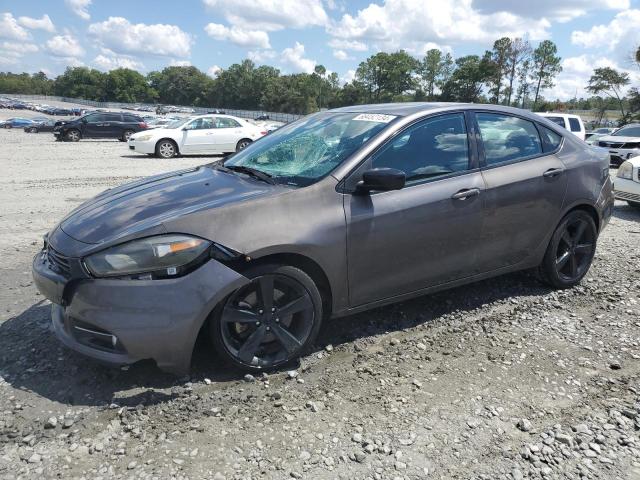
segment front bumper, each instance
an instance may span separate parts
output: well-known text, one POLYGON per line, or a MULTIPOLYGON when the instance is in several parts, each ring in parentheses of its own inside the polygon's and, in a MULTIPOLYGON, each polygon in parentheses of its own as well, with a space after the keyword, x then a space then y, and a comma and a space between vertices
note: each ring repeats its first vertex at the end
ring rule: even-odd
POLYGON ((150 154, 155 153, 155 142, 150 141, 144 142, 137 141, 134 139, 128 139, 128 145, 129 149, 139 153, 150 154))
POLYGON ((46 260, 46 255, 39 253, 33 260, 33 277, 38 290, 52 302, 52 323, 55 334, 68 347, 82 354, 111 365, 123 365, 146 359, 153 359, 161 369, 178 374, 185 374, 190 368, 192 350, 199 332, 208 315, 219 302, 234 290, 249 282, 245 277, 217 261, 212 259, 186 276, 165 280, 130 280, 116 279, 70 278, 54 270, 46 260))
MULTIPOLYGON (((631 201, 640 203, 640 181, 636 181, 629 179, 620 178, 616 177, 614 181, 614 190, 615 198, 620 200, 631 201)), ((634 169, 634 174, 637 174, 635 170, 634 169)))
MULTIPOLYGON (((640 149, 631 149, 613 148, 609 148, 610 160, 611 165, 619 166, 620 165, 629 158, 636 156, 640 154, 640 149)), ((604 146, 600 148, 605 148, 604 146)))

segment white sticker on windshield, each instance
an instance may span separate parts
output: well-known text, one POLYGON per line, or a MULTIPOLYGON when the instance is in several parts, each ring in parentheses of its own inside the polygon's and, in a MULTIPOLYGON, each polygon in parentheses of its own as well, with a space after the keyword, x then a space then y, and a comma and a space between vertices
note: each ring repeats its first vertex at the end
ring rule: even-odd
POLYGON ((397 117, 393 115, 382 114, 368 113, 364 113, 357 116, 352 120, 368 121, 380 123, 388 123, 397 117))

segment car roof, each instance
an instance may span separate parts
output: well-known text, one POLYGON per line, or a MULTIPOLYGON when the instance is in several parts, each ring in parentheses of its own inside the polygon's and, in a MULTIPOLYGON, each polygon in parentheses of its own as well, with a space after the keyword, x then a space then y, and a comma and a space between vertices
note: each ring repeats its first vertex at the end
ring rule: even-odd
POLYGON ((580 115, 555 112, 536 112, 538 115, 545 116, 545 117, 550 116, 568 118, 581 118, 578 116, 580 115))
MULTIPOLYGON (((492 104, 472 103, 442 102, 408 102, 404 103, 368 104, 344 107, 328 110, 328 112, 345 113, 372 113, 385 114, 399 116, 406 116, 423 113, 427 114, 432 111, 463 110, 470 109, 515 115, 527 118, 533 121, 540 121, 541 119, 539 115, 526 110, 513 107, 492 104)), ((554 122, 544 121, 555 126, 554 122)))

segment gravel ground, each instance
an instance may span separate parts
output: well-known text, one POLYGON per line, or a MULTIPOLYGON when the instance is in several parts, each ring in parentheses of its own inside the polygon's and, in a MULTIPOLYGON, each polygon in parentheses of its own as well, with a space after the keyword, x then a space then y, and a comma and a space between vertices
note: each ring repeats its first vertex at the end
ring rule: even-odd
POLYGON ((619 202, 611 222, 601 237, 593 267, 581 286, 562 292, 548 290, 528 273, 509 275, 327 323, 313 353, 292 370, 254 378, 218 367, 206 341, 198 345, 191 377, 178 379, 161 373, 150 363, 119 370, 103 367, 62 347, 49 329, 49 304, 37 293, 30 276, 30 260, 40 247, 42 235, 73 207, 102 190, 139 177, 211 161, 211 157, 160 160, 132 154, 118 141, 53 142, 51 135, 0 130, 2 174, 0 178, 0 253, 3 259, 0 298, 0 478, 57 478, 368 479, 487 479, 556 478, 625 479, 640 478, 640 251, 640 213, 619 202))

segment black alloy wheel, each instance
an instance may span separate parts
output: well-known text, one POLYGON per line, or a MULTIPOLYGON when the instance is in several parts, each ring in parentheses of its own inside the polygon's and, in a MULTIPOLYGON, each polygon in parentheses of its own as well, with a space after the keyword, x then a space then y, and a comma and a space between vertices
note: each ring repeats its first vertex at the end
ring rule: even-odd
POLYGON ((217 351, 228 361, 245 370, 255 371, 272 369, 287 363, 302 354, 315 338, 319 329, 322 317, 321 297, 313 281, 302 271, 294 267, 281 266, 271 269, 263 268, 251 275, 251 282, 238 289, 228 297, 211 326, 211 333, 217 351))
POLYGON ((540 269, 541 277, 548 283, 557 288, 567 288, 578 284, 587 273, 594 257, 597 240, 597 231, 594 221, 588 213, 580 210, 576 210, 568 214, 560 223, 553 235, 540 269))

